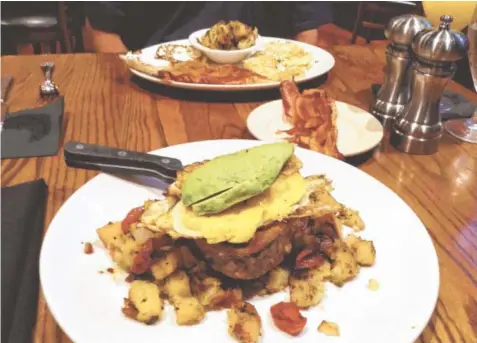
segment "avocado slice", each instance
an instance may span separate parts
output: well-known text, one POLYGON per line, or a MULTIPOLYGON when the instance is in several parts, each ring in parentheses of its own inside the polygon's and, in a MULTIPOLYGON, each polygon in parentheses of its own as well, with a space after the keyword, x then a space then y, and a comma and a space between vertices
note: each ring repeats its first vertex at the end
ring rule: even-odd
POLYGON ((191 206, 194 213, 198 215, 204 215, 218 213, 236 204, 263 192, 276 180, 284 165, 292 155, 294 151, 294 144, 287 142, 267 144, 215 158, 198 168, 189 175, 182 186, 182 202, 186 207, 191 206))

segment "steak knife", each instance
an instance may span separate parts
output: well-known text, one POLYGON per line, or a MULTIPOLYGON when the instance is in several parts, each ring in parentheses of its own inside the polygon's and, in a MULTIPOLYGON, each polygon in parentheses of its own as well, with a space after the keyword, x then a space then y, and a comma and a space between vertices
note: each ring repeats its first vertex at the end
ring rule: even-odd
POLYGON ((177 175, 177 171, 182 170, 183 166, 181 161, 173 158, 120 149, 99 145, 95 145, 74 141, 70 141, 64 147, 64 160, 68 167, 91 170, 99 170, 107 173, 120 174, 131 176, 136 175, 153 177, 162 181, 168 184, 172 184, 175 180, 177 175))

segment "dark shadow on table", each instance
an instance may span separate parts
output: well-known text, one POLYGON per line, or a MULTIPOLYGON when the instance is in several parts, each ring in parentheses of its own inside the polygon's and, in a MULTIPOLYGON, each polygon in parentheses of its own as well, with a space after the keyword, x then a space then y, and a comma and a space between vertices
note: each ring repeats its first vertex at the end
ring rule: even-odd
POLYGON ((373 149, 368 152, 367 152, 357 155, 345 158, 345 162, 352 165, 356 167, 359 167, 360 165, 365 163, 372 158, 374 153, 375 149, 373 149))
MULTIPOLYGON (((162 95, 168 97, 180 100, 203 102, 211 102, 215 103, 230 102, 236 103, 245 102, 254 102, 275 100, 281 97, 278 87, 276 88, 260 90, 238 91, 210 91, 183 89, 160 84, 156 84, 133 75, 130 80, 140 88, 145 91, 162 95)), ((320 87, 326 82, 328 73, 321 76, 300 84, 299 86, 300 90, 320 87)))

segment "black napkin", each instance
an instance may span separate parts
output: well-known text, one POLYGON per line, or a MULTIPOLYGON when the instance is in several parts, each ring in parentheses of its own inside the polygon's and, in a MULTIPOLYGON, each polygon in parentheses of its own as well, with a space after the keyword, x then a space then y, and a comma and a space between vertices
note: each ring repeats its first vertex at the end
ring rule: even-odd
POLYGON ((5 117, 1 134, 1 159, 44 156, 52 156, 57 154, 59 147, 62 130, 62 124, 64 108, 64 98, 60 97, 59 99, 40 108, 23 110, 15 113, 10 113, 5 117))
POLYGON ((39 279, 38 262, 43 230, 44 218, 47 200, 47 186, 43 179, 35 181, 2 188, 1 197, 1 343, 30 343, 37 315, 37 306, 39 287, 39 279))
MULTIPOLYGON (((470 101, 460 94, 447 90, 445 90, 441 98, 440 107, 441 120, 445 121, 446 120, 453 119, 470 118, 477 109, 477 104, 470 101)), ((376 96, 381 86, 382 85, 377 84, 373 84, 372 89, 373 95, 376 96)))

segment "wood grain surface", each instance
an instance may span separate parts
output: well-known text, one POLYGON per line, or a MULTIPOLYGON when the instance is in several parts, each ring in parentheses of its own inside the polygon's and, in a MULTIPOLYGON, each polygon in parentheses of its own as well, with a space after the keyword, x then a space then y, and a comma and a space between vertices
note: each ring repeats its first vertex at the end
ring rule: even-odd
MULTIPOLYGON (((42 61, 51 60, 56 63, 54 78, 66 100, 63 144, 70 139, 141 151, 148 151, 171 145, 202 140, 232 138, 251 138, 245 127, 246 118, 251 110, 265 101, 280 97, 277 91, 234 94, 200 93, 172 90, 147 83, 132 77, 118 57, 114 55, 77 54, 72 55, 30 56, 2 57, 2 75, 12 75, 14 79, 7 101, 10 112, 42 104, 38 96, 38 86, 43 77, 39 66, 42 61)), ((446 134, 437 153, 429 156, 414 156, 400 153, 384 143, 371 154, 354 163, 361 169, 381 181, 402 197, 421 218, 433 239, 440 262, 441 284, 437 306, 429 323, 417 342, 424 343, 477 343, 477 146, 455 140, 446 134)), ((368 109, 372 101, 371 84, 382 82, 385 62, 384 47, 369 45, 365 46, 339 46, 331 49, 337 64, 328 76, 317 81, 336 99, 368 109)), ((65 168, 61 152, 55 157, 2 160, 2 187, 40 178, 44 178, 49 186, 49 200, 45 224, 45 230, 59 208, 72 193, 94 176, 95 172, 65 168)), ((39 343, 70 342, 51 315, 42 296, 40 296, 34 342, 39 343)), ((448 87, 477 102, 476 95, 451 81, 448 87)))

